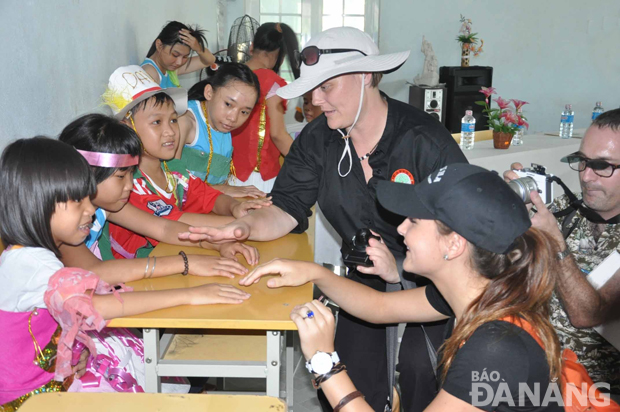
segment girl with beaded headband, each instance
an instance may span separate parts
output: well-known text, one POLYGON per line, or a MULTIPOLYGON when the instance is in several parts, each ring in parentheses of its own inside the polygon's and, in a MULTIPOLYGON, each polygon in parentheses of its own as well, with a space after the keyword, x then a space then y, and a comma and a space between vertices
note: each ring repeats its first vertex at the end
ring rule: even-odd
MULTIPOLYGON (((144 383, 143 348, 140 340, 125 330, 104 329, 109 319, 185 304, 242 303, 249 295, 229 285, 210 284, 195 288, 161 291, 125 293, 120 300, 119 288, 114 288, 91 272, 76 268, 65 268, 60 260, 64 247, 82 244, 88 235, 95 209, 90 200, 97 190, 93 173, 83 154, 95 162, 116 168, 130 167, 135 161, 131 155, 111 156, 107 153, 78 152, 71 146, 55 139, 37 137, 30 139, 20 139, 7 146, 0 159, 0 190, 13 195, 0 198, 1 239, 7 247, 0 258, 0 327, 3 333, 0 348, 0 411, 15 411, 30 397, 40 393, 64 391, 106 391, 140 392, 144 383)), ((121 284, 120 291, 131 291, 121 284)))
MULTIPOLYGON (((187 224, 205 226, 218 226, 239 217, 246 215, 249 210, 271 205, 268 199, 253 200, 242 203, 210 187, 190 173, 183 161, 174 158, 179 142, 179 128, 177 118, 187 110, 187 94, 185 90, 178 88, 161 89, 139 66, 126 66, 118 69, 112 74, 107 90, 103 97, 105 102, 114 110, 115 116, 134 129, 141 141, 143 151, 138 168, 134 174, 134 187, 129 202, 135 206, 155 216, 182 222, 187 224)), ((114 224, 110 224, 110 235, 115 244, 114 258, 146 257, 159 241, 145 237, 114 224)))
POLYGON ((177 21, 171 21, 166 24, 153 42, 145 58, 141 65, 148 74, 163 88, 180 87, 178 76, 197 71, 209 66, 215 62, 216 58, 207 48, 207 42, 203 31, 197 26, 186 25, 177 21), (197 54, 196 58, 189 56, 193 52, 197 54))
POLYGON ((264 197, 265 193, 252 186, 230 186, 226 184, 230 175, 233 150, 231 132, 241 126, 248 118, 258 100, 260 93, 260 85, 257 77, 246 65, 235 63, 220 64, 210 77, 195 84, 188 93, 188 111, 178 119, 181 133, 180 142, 176 157, 182 159, 194 175, 204 180, 215 188, 232 197, 264 197))
MULTIPOLYGON (((97 186, 97 191, 91 200, 96 209, 94 223, 84 244, 78 246, 62 245, 62 262, 67 266, 80 267, 95 272, 108 283, 126 282, 143 278, 165 276, 183 272, 185 259, 181 256, 124 260, 115 260, 112 252, 116 244, 109 234, 108 221, 149 238, 168 243, 192 246, 197 244, 179 240, 176 234, 187 229, 187 225, 177 221, 158 218, 128 203, 133 183, 133 175, 139 163, 141 148, 140 140, 132 129, 115 119, 101 114, 88 114, 77 119, 64 128, 58 139, 74 147, 89 161, 97 186)), ((240 243, 216 245, 201 241, 201 247, 218 250, 223 257, 196 255, 187 255, 188 273, 200 276, 212 276, 223 275, 231 278, 235 275, 245 274, 247 270, 236 261, 235 253, 243 254, 250 264, 259 260, 256 248, 240 243)))

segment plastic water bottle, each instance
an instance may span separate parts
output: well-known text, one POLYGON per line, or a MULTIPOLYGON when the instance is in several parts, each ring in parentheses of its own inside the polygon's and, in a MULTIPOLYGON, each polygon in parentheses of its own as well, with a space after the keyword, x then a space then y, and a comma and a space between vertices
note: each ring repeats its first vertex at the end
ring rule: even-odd
POLYGON ((460 146, 462 150, 469 150, 473 149, 474 145, 475 135, 475 124, 476 120, 473 116, 472 110, 467 110, 465 115, 462 119, 461 131, 461 135, 460 146))
MULTIPOLYGON (((516 130, 514 135, 513 136, 511 143, 512 146, 516 146, 523 145, 524 126, 517 126, 517 130, 516 130)), ((519 114, 517 115, 522 115, 522 109, 519 109, 517 113, 519 114)))
POLYGON ((571 104, 567 104, 564 111, 562 112, 561 119, 559 134, 560 138, 568 139, 572 137, 573 130, 574 124, 574 112, 571 104))
POLYGON ((592 115, 592 119, 590 120, 594 121, 600 114, 604 112, 604 108, 602 106, 602 102, 598 101, 600 102, 596 102, 596 104, 593 110, 592 115))

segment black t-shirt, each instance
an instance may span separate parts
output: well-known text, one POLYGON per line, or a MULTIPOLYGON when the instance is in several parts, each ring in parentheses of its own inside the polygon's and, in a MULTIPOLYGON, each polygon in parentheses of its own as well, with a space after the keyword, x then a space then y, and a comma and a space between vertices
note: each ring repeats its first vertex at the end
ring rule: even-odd
MULTIPOLYGON (((442 388, 452 395, 476 407, 486 411, 564 411, 563 407, 559 406, 557 402, 561 397, 559 384, 550 387, 549 370, 545 352, 528 332, 514 324, 503 321, 491 321, 479 327, 458 351, 449 369, 442 388)), ((439 312, 447 316, 454 316, 453 311, 432 283, 426 287, 426 295, 431 305, 439 312)))
MULTIPOLYGON (((274 204, 297 220, 298 225, 293 232, 304 232, 308 227, 308 218, 311 214, 310 209, 317 201, 327 219, 343 240, 343 246, 348 246, 357 229, 370 228, 379 233, 392 253, 398 258, 404 257, 406 250, 396 229, 404 218, 391 213, 381 207, 376 198, 376 188, 379 180, 392 180, 393 175, 400 173, 403 178, 409 173, 415 182, 419 181, 445 165, 455 163, 468 163, 466 158, 446 128, 426 113, 409 105, 384 96, 388 104, 388 111, 385 129, 376 149, 367 160, 374 172, 367 185, 358 154, 350 141, 353 163, 350 174, 343 178, 338 174, 338 165, 346 144, 339 132, 328 127, 325 116, 321 115, 306 126, 291 147, 271 193, 274 204)), ((344 174, 349 168, 349 159, 345 156, 340 169, 344 174)), ((372 280, 364 283, 381 290, 372 280)), ((374 282, 381 282, 377 277, 373 275, 374 282)))

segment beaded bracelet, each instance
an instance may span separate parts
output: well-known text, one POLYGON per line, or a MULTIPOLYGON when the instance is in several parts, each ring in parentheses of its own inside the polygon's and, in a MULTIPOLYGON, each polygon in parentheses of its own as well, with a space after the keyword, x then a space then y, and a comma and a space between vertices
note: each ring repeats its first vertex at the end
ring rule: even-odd
POLYGON ((347 366, 342 363, 337 363, 339 364, 334 365, 330 371, 323 375, 320 375, 314 379, 312 379, 312 383, 315 389, 319 389, 321 384, 326 381, 333 376, 347 369, 346 367, 347 366))
POLYGON ((361 392, 359 391, 355 391, 351 393, 342 398, 338 404, 334 407, 333 412, 338 412, 346 405, 353 400, 359 397, 365 398, 361 392))
POLYGON ((179 254, 180 255, 182 256, 184 263, 184 270, 182 273, 183 276, 187 276, 189 272, 189 265, 187 256, 184 251, 180 251, 179 254))

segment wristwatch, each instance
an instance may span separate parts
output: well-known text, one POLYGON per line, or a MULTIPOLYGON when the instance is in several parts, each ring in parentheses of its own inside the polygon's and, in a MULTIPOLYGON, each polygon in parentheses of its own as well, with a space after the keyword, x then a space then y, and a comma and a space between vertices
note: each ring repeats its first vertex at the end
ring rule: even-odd
POLYGON ((317 351, 312 357, 305 365, 309 372, 312 373, 322 375, 327 373, 331 370, 333 366, 340 362, 337 352, 327 353, 328 352, 317 351))
POLYGON ((562 251, 557 253, 557 260, 560 261, 564 260, 567 257, 571 254, 571 252, 568 246, 562 251))

